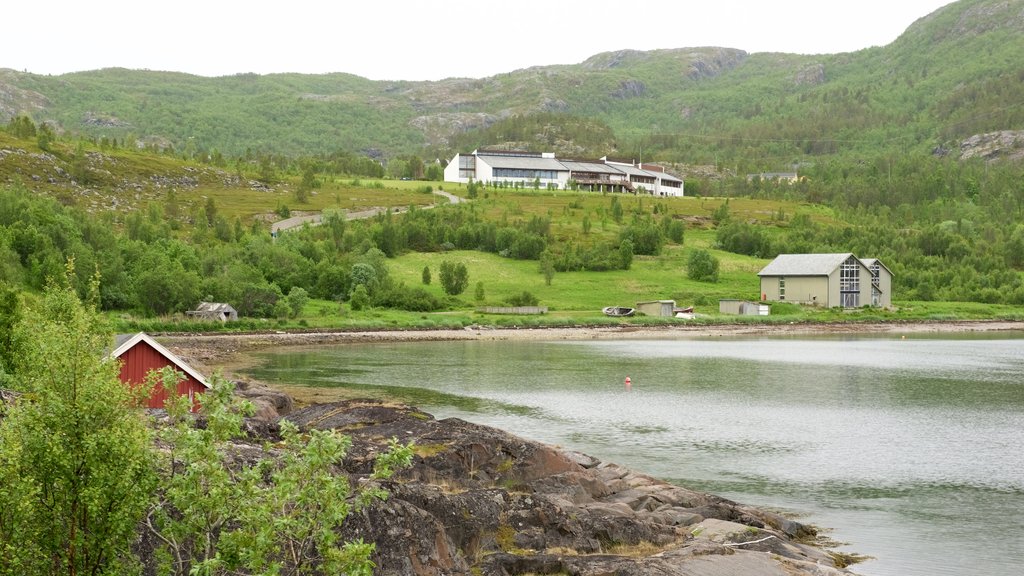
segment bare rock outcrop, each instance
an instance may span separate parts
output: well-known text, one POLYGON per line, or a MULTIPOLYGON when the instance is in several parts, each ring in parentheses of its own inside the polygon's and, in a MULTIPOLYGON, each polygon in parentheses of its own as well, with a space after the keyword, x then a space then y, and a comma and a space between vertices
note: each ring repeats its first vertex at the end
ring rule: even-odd
POLYGON ((1024 159, 1024 131, 1018 130, 1005 130, 974 135, 960 143, 960 159, 981 158, 987 160, 995 160, 999 159, 1016 160, 1024 159))
POLYGON ((373 460, 391 438, 417 445, 414 465, 388 483, 390 497, 346 519, 344 538, 359 538, 376 543, 375 562, 380 575, 427 575, 480 574, 498 576, 529 573, 608 574, 645 576, 700 575, 838 575, 850 573, 835 566, 828 552, 804 542, 815 534, 814 529, 773 513, 674 485, 583 454, 563 451, 491 428, 456 419, 437 420, 416 408, 373 401, 349 401, 307 407, 286 417, 304 429, 337 429, 353 439, 344 469, 356 479, 371 472, 373 460))

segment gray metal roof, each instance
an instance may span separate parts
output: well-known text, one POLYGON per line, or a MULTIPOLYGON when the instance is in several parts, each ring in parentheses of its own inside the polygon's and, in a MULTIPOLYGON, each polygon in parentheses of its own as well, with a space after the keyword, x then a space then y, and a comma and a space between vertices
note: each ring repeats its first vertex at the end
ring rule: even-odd
POLYGON ((632 176, 640 176, 682 183, 682 180, 666 172, 654 171, 644 169, 634 166, 628 165, 614 164, 614 167, 632 176))
POLYGON ((209 312, 220 313, 222 312, 226 313, 236 311, 233 307, 226 303, 204 302, 200 302, 196 309, 197 312, 209 312))
POLYGON ((564 171, 568 170, 559 161, 552 158, 521 157, 481 155, 477 157, 479 162, 482 162, 494 168, 537 170, 543 170, 564 171))
POLYGON ((759 276, 810 276, 829 275, 834 271, 846 260, 851 257, 853 253, 844 253, 840 254, 781 254, 758 273, 759 276))
POLYGON ((629 165, 623 165, 615 164, 614 167, 631 176, 640 176, 656 178, 661 174, 651 172, 629 165))
POLYGON ((584 172, 610 174, 622 176, 624 173, 615 166, 597 162, 570 161, 564 160, 560 162, 566 168, 575 172, 584 172))
POLYGON ((876 263, 882 268, 886 269, 891 276, 892 272, 884 263, 877 259, 873 258, 866 258, 861 260, 864 265, 870 269, 871 266, 876 263))

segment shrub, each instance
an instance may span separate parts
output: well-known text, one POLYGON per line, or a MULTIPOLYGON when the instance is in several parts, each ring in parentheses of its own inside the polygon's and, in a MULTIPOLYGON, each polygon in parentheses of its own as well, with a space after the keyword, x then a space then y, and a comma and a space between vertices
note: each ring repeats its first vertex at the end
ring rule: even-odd
POLYGON ((528 291, 524 291, 520 294, 514 295, 507 299, 507 303, 511 306, 537 306, 539 302, 538 298, 528 291))
POLYGON ((717 282, 719 271, 719 261, 706 250, 698 249, 691 252, 688 260, 687 273, 689 278, 696 281, 707 282, 717 282))

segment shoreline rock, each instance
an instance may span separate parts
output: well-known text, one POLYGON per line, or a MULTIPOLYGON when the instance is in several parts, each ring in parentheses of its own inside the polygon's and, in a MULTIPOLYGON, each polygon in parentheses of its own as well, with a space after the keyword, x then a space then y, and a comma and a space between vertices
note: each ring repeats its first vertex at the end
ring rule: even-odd
POLYGON ((303 429, 335 429, 351 437, 353 442, 343 467, 355 477, 370 473, 374 456, 386 448, 387 439, 416 443, 415 463, 386 484, 391 497, 347 518, 344 538, 361 538, 378 546, 373 558, 379 575, 494 575, 561 573, 584 575, 620 574, 637 576, 714 575, 839 575, 852 573, 837 566, 830 553, 812 543, 816 529, 774 513, 675 485, 584 454, 563 451, 489 427, 453 418, 439 420, 415 408, 378 401, 356 400, 309 406, 285 417, 303 429))

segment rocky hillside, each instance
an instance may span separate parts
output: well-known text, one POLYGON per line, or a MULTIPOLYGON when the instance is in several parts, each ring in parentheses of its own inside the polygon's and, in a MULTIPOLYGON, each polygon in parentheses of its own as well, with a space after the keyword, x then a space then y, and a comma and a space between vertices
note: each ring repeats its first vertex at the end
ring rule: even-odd
MULTIPOLYGON (((666 483, 637 472, 578 453, 566 452, 458 419, 437 420, 417 409, 370 401, 353 401, 311 406, 286 417, 304 429, 336 429, 354 439, 344 469, 357 482, 371 471, 373 459, 391 437, 417 445, 414 466, 389 483, 390 498, 346 519, 346 539, 360 538, 376 543, 377 573, 386 576, 553 574, 658 576, 687 575, 837 575, 849 573, 835 565, 849 558, 830 554, 812 544, 814 529, 772 513, 666 483)), ((253 426, 255 446, 274 435, 274 427, 253 426)))
MULTIPOLYGON (((581 147, 580 154, 646 152, 645 156, 696 164, 737 157, 797 158, 804 156, 918 151, 924 155, 937 146, 955 147, 976 134, 1024 128, 1024 109, 1014 103, 1024 84, 1019 62, 1024 62, 1024 0, 960 0, 918 20, 892 45, 836 55, 751 54, 730 48, 704 47, 642 52, 629 50, 598 54, 578 64, 528 68, 481 79, 454 78, 435 82, 373 81, 350 75, 244 74, 214 79, 174 73, 112 69, 50 77, 0 69, 0 122, 20 113, 68 132, 145 142, 168 142, 181 149, 241 154, 247 150, 301 155, 341 149, 390 156, 413 153, 432 159, 452 154, 456 135, 459 147, 490 142, 491 135, 472 135, 506 118, 544 113, 592 119, 611 127, 617 137, 612 150, 581 147)), ((524 144, 545 145, 545 133, 524 144)))

